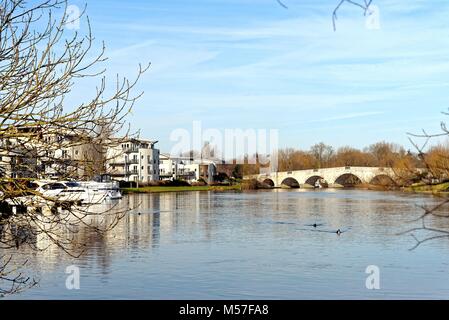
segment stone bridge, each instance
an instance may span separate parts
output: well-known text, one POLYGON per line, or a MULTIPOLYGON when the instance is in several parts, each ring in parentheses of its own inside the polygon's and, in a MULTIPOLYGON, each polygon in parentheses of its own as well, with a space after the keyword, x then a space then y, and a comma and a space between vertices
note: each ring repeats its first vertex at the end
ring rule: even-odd
POLYGON ((338 167, 334 168, 315 169, 305 170, 300 170, 285 172, 275 172, 263 174, 245 176, 244 179, 256 179, 259 181, 275 187, 287 186, 292 187, 312 187, 319 180, 322 185, 327 185, 330 187, 339 187, 350 186, 360 184, 394 184, 395 176, 392 168, 370 167, 338 167))

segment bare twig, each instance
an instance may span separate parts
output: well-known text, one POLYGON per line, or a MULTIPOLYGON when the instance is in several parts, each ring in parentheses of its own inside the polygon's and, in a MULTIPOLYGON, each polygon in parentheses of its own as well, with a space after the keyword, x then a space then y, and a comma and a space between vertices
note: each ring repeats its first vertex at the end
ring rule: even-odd
MULTIPOLYGON (((110 231, 124 215, 126 210, 111 208, 103 212, 87 207, 76 206, 74 201, 48 197, 36 190, 31 180, 48 177, 50 173, 57 176, 62 180, 88 180, 98 173, 107 173, 108 149, 120 146, 121 142, 131 136, 126 119, 135 103, 142 93, 132 94, 142 74, 150 67, 139 65, 135 79, 131 80, 117 76, 112 91, 105 75, 105 68, 100 66, 107 60, 105 53, 105 45, 101 44, 99 52, 93 53, 94 39, 89 20, 83 9, 80 19, 87 32, 83 35, 77 32, 67 33, 66 26, 74 21, 67 15, 67 0, 43 0, 31 2, 23 0, 0 0, 0 168, 0 251, 15 250, 25 246, 37 251, 43 251, 50 245, 56 246, 71 256, 78 257, 85 251, 85 245, 76 241, 74 235, 82 227, 100 235, 110 231), (73 106, 67 104, 66 98, 76 84, 87 78, 95 78, 98 83, 95 91, 90 98, 79 97, 80 102, 73 106), (109 219, 103 223, 92 223, 91 218, 101 214, 109 219), (43 247, 36 244, 36 238, 45 237, 50 244, 43 247), (12 206, 25 209, 18 213, 13 213, 12 206), (123 138, 118 138, 113 135, 124 130, 123 138)), ((12 266, 16 261, 4 257, 0 263, 0 294, 14 293, 33 282, 12 266), (1 286, 6 283, 12 285, 5 289, 1 286)))

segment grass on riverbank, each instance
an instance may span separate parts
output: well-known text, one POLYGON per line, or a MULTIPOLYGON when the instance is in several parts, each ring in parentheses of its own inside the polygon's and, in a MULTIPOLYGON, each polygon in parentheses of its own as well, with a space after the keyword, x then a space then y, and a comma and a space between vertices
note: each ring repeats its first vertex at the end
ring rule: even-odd
MULTIPOLYGON (((249 185, 247 180, 242 183, 228 186, 156 186, 152 186, 136 188, 125 188, 121 190, 125 194, 153 193, 172 192, 204 191, 231 191, 254 190, 261 188, 262 187, 249 185)), ((449 182, 433 185, 417 184, 401 189, 407 192, 437 194, 445 194, 449 195, 449 182)), ((389 188, 384 186, 362 185, 357 186, 357 188, 363 189, 380 191, 397 190, 397 188, 389 188)))
POLYGON ((433 185, 417 184, 404 188, 404 190, 409 192, 424 193, 430 193, 435 194, 448 193, 449 191, 449 182, 444 182, 446 183, 437 184, 433 185))
POLYGON ((200 191, 229 191, 236 190, 241 191, 241 185, 232 185, 230 186, 152 186, 137 188, 126 188, 122 189, 123 193, 125 194, 148 193, 174 192, 200 191))

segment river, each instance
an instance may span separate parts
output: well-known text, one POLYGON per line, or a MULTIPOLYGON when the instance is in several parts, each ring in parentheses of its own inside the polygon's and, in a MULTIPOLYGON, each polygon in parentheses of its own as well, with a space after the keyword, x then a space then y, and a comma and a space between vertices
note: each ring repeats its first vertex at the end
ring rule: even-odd
MULTIPOLYGON (((410 252, 416 241, 411 236, 397 234, 421 224, 411 221, 423 213, 418 206, 435 204, 440 200, 430 196, 400 193, 353 190, 326 190, 306 191, 298 189, 245 192, 189 192, 130 195, 120 200, 127 205, 138 207, 127 214, 112 232, 103 237, 91 232, 82 232, 77 236, 88 245, 82 258, 74 259, 53 246, 43 252, 36 252, 24 247, 14 252, 14 256, 28 260, 29 272, 39 280, 40 285, 4 299, 386 299, 449 298, 449 240, 428 241, 410 252), (80 290, 66 289, 66 266, 75 265, 80 268, 80 290), (368 290, 366 284, 368 266, 378 266, 379 290, 368 290), (343 231, 339 236, 335 231, 339 229, 343 231)), ((449 228, 449 219, 429 218, 428 225, 449 228)))

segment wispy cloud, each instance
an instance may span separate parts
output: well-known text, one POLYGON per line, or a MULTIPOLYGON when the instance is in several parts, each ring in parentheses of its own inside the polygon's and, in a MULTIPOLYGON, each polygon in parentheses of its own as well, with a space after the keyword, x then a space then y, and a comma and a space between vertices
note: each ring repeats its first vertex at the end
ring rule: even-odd
MULTIPOLYGON (((411 2, 399 0, 375 0, 380 10, 381 30, 366 30, 363 14, 352 6, 344 6, 339 15, 337 33, 332 30, 331 13, 335 4, 331 1, 317 0, 288 1, 289 10, 282 9, 274 0, 231 0, 153 1, 135 0, 131 7, 126 2, 112 0, 107 8, 97 2, 89 0, 89 15, 101 32, 95 36, 105 39, 112 50, 110 54, 113 72, 125 73, 135 69, 136 63, 151 61, 152 67, 140 85, 145 95, 139 102, 139 116, 133 118, 135 125, 140 127, 144 135, 156 135, 162 146, 167 145, 170 123, 189 128, 192 120, 204 120, 210 126, 243 126, 278 127, 286 144, 294 144, 300 131, 303 140, 322 140, 321 135, 335 141, 337 145, 342 141, 358 140, 389 139, 386 129, 376 134, 363 132, 363 126, 375 128, 380 123, 399 123, 404 130, 410 122, 410 132, 416 124, 416 119, 441 116, 439 112, 449 106, 447 95, 449 64, 446 59, 449 54, 448 22, 449 6, 447 0, 418 0, 411 2), (336 134, 330 127, 340 125, 336 134), (318 137, 315 127, 320 127, 318 137)), ((407 142, 405 137, 400 142, 407 142)))
POLYGON ((384 114, 384 112, 377 111, 374 111, 370 112, 364 112, 354 113, 342 114, 342 115, 325 118, 318 120, 315 121, 319 122, 326 122, 344 120, 352 119, 357 118, 369 117, 371 116, 384 114))

